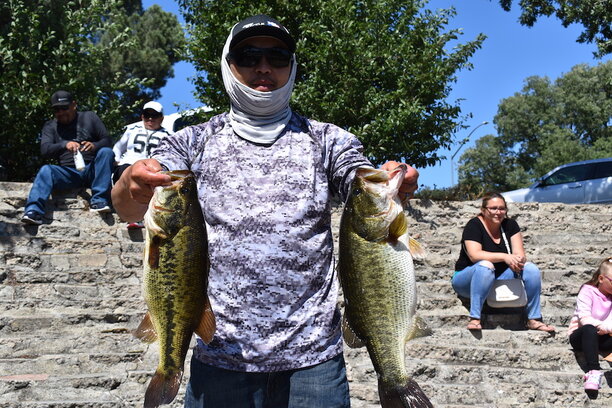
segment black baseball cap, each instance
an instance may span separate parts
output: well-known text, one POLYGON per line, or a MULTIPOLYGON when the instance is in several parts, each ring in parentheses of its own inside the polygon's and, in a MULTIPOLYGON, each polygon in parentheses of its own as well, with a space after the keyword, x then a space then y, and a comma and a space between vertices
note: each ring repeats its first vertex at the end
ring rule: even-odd
POLYGON ((73 98, 70 92, 60 90, 56 92, 51 96, 51 101, 52 107, 67 106, 73 101, 73 98))
POLYGON ((296 48, 296 42, 285 27, 278 21, 266 15, 260 14, 244 19, 234 26, 231 33, 232 37, 229 48, 231 49, 242 41, 248 38, 258 36, 268 36, 276 38, 283 42, 293 54, 296 48))

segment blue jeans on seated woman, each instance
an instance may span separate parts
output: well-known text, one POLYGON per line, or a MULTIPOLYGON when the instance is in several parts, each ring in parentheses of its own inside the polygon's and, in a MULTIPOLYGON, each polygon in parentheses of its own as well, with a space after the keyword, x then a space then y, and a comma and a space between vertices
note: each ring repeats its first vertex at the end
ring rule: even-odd
POLYGON ((191 375, 186 389, 184 407, 189 408, 350 408, 349 391, 344 359, 342 353, 334 358, 313 366, 298 369, 276 372, 237 372, 211 366, 203 363, 195 358, 191 359, 191 375))
POLYGON ((495 279, 511 279, 520 277, 524 281, 527 299, 527 313, 528 319, 541 319, 540 295, 541 291, 541 275, 540 271, 535 264, 527 261, 522 272, 518 277, 509 267, 496 278, 494 269, 483 266, 481 262, 478 262, 454 274, 451 282, 453 289, 461 296, 470 299, 470 317, 476 319, 480 319, 482 308, 487 296, 493 285, 495 279))

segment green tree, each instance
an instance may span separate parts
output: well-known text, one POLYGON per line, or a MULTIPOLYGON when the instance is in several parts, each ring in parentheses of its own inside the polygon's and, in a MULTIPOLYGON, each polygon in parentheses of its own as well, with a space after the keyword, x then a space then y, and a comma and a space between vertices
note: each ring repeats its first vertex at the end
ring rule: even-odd
POLYGON ((485 135, 477 140, 474 147, 466 150, 462 155, 459 162, 459 185, 472 192, 493 191, 502 191, 507 190, 507 184, 516 185, 521 183, 527 176, 522 167, 515 165, 516 159, 510 155, 505 150, 501 140, 493 135, 485 135))
MULTIPOLYGON (((131 13, 124 13, 115 18, 113 27, 107 28, 103 33, 97 45, 108 49, 108 58, 101 74, 104 81, 111 82, 118 76, 127 80, 134 79, 138 81, 146 80, 143 85, 123 93, 121 97, 124 105, 138 107, 143 101, 157 99, 160 95, 160 89, 166 85, 168 78, 174 77, 173 65, 182 59, 185 45, 185 37, 181 27, 175 15, 163 11, 158 5, 154 5, 143 11, 141 7, 127 7, 135 10, 131 13), (129 43, 122 47, 112 47, 113 43, 123 33, 128 33, 130 38, 129 43)), ((139 117, 137 109, 124 112, 124 123, 135 121, 139 117)))
POLYGON ((201 101, 213 109, 212 114, 227 110, 229 102, 224 90, 219 67, 219 59, 230 28, 240 20, 250 15, 264 13, 281 20, 298 41, 297 49, 298 69, 296 84, 291 104, 293 109, 309 117, 336 124, 356 134, 364 145, 366 153, 376 164, 391 159, 403 159, 417 166, 431 165, 440 160, 435 151, 440 147, 448 147, 453 133, 460 127, 463 120, 458 102, 450 104, 447 99, 458 70, 470 67, 468 60, 481 45, 484 35, 464 44, 456 43, 461 30, 444 31, 444 27, 455 13, 453 9, 434 12, 424 8, 426 1, 386 0, 341 0, 275 1, 255 2, 244 0, 221 2, 205 2, 194 0, 178 0, 186 20, 191 26, 189 47, 193 64, 203 75, 196 78, 195 85, 201 101))
MULTIPOLYGON (((112 134, 118 133, 132 113, 138 109, 147 98, 155 96, 171 72, 167 64, 156 72, 150 71, 143 74, 138 69, 151 61, 129 61, 114 70, 108 67, 116 64, 117 56, 130 55, 141 48, 146 34, 134 35, 140 25, 125 16, 141 16, 142 6, 140 1, 130 0, 11 0, 0 2, 0 108, 3 112, 3 125, 0 129, 0 163, 6 168, 8 180, 30 180, 42 164, 38 136, 45 121, 52 117, 49 107, 49 96, 59 88, 73 92, 81 110, 90 109, 98 113, 112 134)), ((176 31, 182 35, 182 29, 173 15, 176 31)), ((164 41, 151 42, 153 47, 163 47, 164 41)), ((161 30, 148 33, 165 35, 169 34, 161 30)), ((168 61, 175 61, 175 57, 169 56, 168 61)), ((150 15, 161 14, 154 10, 150 15)), ((177 47, 174 43, 169 48, 177 47)), ((146 20, 144 12, 142 20, 146 20)))
MULTIPOLYGON (((598 50, 595 55, 601 57, 612 52, 612 3, 608 0, 520 0, 519 5, 522 10, 519 20, 522 25, 533 26, 540 16, 549 16, 554 15, 560 20, 564 27, 574 24, 580 24, 585 28, 576 41, 582 43, 596 43, 598 50)), ((504 10, 510 11, 514 0, 499 0, 500 4, 504 10)))
POLYGON ((546 77, 528 77, 521 92, 501 101, 494 120, 499 136, 489 135, 477 141, 475 147, 467 150, 460 158, 459 183, 474 183, 480 180, 492 189, 509 190, 526 186, 560 164, 582 160, 612 156, 612 60, 593 67, 584 64, 578 65, 553 83, 546 77))

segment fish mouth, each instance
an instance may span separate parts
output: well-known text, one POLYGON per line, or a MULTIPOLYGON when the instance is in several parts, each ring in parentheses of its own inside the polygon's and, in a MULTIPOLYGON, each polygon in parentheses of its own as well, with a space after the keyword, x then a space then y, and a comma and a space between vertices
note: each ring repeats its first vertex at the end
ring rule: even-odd
POLYGON ((381 196, 380 192, 383 192, 384 200, 388 203, 386 208, 377 213, 371 214, 365 217, 369 219, 378 218, 382 217, 391 219, 395 217, 396 213, 395 208, 395 201, 407 170, 407 165, 401 164, 393 170, 388 171, 366 167, 362 167, 357 169, 356 177, 360 178, 364 181, 363 188, 371 193, 371 194, 381 196))

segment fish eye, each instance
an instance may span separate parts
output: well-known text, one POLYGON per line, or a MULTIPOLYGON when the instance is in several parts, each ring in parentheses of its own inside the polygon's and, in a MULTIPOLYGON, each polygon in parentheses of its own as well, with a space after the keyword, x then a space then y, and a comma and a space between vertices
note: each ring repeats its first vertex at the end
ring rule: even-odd
POLYGON ((362 192, 363 191, 359 188, 356 188, 352 190, 352 192, 353 196, 357 196, 361 194, 362 192))
POLYGON ((180 190, 181 194, 186 195, 188 195, 190 191, 191 190, 187 187, 182 187, 180 190))

